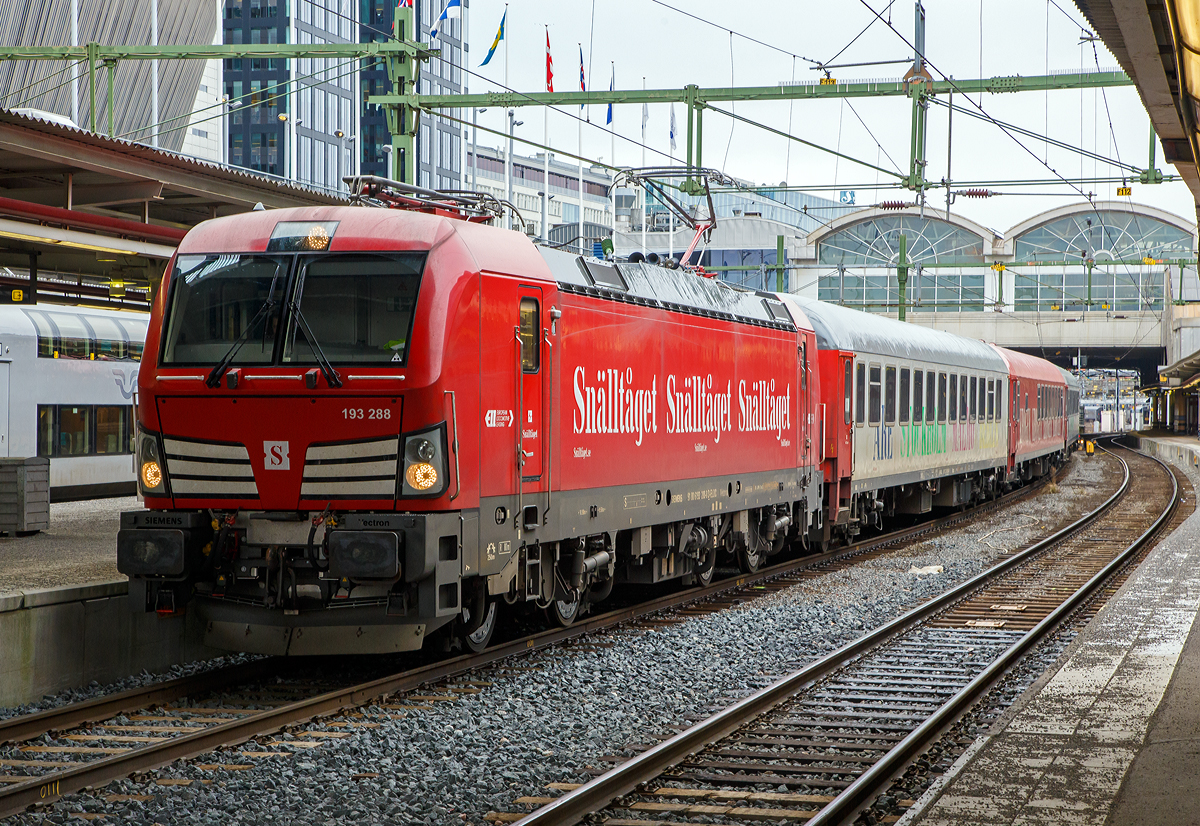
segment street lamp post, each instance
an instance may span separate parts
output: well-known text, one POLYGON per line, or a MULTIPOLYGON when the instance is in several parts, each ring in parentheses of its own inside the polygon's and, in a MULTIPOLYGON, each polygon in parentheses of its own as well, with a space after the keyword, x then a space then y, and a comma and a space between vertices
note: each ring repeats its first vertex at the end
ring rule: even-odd
POLYGON ((471 151, 472 159, 471 166, 472 170, 471 181, 471 186, 473 191, 478 191, 477 182, 477 115, 486 112, 487 108, 473 108, 472 119, 472 140, 471 151))
MULTIPOLYGON (((509 123, 507 148, 506 155, 506 196, 509 203, 513 204, 513 165, 512 161, 513 149, 513 134, 515 127, 523 125, 523 121, 515 121, 515 111, 511 109, 508 112, 509 123)), ((507 222, 509 229, 512 229, 512 217, 510 213, 507 222)))

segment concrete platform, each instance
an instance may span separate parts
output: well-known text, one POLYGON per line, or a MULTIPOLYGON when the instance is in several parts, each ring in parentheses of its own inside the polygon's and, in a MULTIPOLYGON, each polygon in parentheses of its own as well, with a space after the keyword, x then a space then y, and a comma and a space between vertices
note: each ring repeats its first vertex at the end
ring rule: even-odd
MULTIPOLYGON (((1200 599, 1200 514, 1198 510, 1152 552, 1145 562, 1064 653, 1056 669, 1041 677, 986 736, 980 738, 899 822, 929 826, 1028 826, 1084 824, 1175 826, 1200 823, 1200 623, 1195 622, 1200 599)), ((1200 442, 1193 437, 1139 436, 1142 448, 1185 468, 1200 491, 1200 442)))
POLYGON ((115 553, 120 511, 139 507, 135 497, 51 504, 51 528, 33 537, 0 537, 0 706, 13 706, 35 701, 43 695, 96 682, 108 683, 144 671, 162 671, 175 664, 210 658, 225 653, 200 646, 201 632, 193 615, 166 618, 129 611, 127 580, 116 571, 115 553))

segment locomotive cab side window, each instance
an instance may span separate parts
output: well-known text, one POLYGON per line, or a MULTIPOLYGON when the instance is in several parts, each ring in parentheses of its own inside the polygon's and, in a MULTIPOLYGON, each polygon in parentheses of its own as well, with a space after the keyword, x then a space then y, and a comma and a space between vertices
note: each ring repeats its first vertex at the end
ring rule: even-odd
POLYGON ((879 365, 871 364, 869 372, 869 395, 868 402, 869 412, 868 424, 875 426, 879 425, 881 413, 881 369, 879 365))
POLYGON ((912 406, 912 420, 914 424, 918 424, 922 422, 924 418, 924 401, 923 372, 919 370, 913 371, 912 406))
POLYGON ((856 383, 856 421, 859 426, 863 425, 866 421, 866 364, 859 363, 857 366, 856 383))
POLYGON ((526 373, 537 373, 540 365, 540 348, 538 347, 539 309, 537 300, 527 297, 521 299, 519 311, 519 338, 521 342, 521 349, 522 371, 526 373))
POLYGON ((896 423, 896 409, 897 405, 896 394, 896 367, 890 365, 885 368, 884 395, 884 422, 889 425, 896 423))
POLYGON ((899 422, 905 424, 909 422, 911 406, 911 388, 910 386, 911 376, 909 368, 904 368, 900 370, 899 390, 899 422))

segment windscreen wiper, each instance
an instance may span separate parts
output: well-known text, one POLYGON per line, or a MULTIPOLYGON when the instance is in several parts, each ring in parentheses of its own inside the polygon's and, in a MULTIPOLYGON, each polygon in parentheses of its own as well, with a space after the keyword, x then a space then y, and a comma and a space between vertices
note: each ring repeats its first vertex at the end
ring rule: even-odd
POLYGON ((298 300, 293 298, 289 307, 297 323, 313 351, 318 364, 329 386, 337 388, 343 386, 340 375, 328 360, 311 330, 300 309, 298 300))
POLYGON ((205 382, 208 387, 214 389, 219 386, 221 379, 240 350, 260 321, 266 318, 269 313, 278 303, 274 296, 278 275, 278 270, 271 282, 268 297, 238 338, 231 346, 225 355, 210 372, 205 382))

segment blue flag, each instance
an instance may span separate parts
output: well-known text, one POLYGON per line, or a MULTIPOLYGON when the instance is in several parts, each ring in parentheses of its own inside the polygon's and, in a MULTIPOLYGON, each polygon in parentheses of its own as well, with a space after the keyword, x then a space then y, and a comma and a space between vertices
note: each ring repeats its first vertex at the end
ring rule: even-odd
MULTIPOLYGON (((611 126, 613 121, 613 104, 610 102, 607 107, 607 117, 606 124, 611 126)), ((610 81, 610 93, 614 91, 615 85, 615 66, 614 64, 612 78, 610 81)))
POLYGON ((480 65, 481 67, 487 65, 494 55, 499 44, 505 37, 505 25, 507 12, 507 8, 502 16, 497 33, 491 46, 484 60, 480 65))

